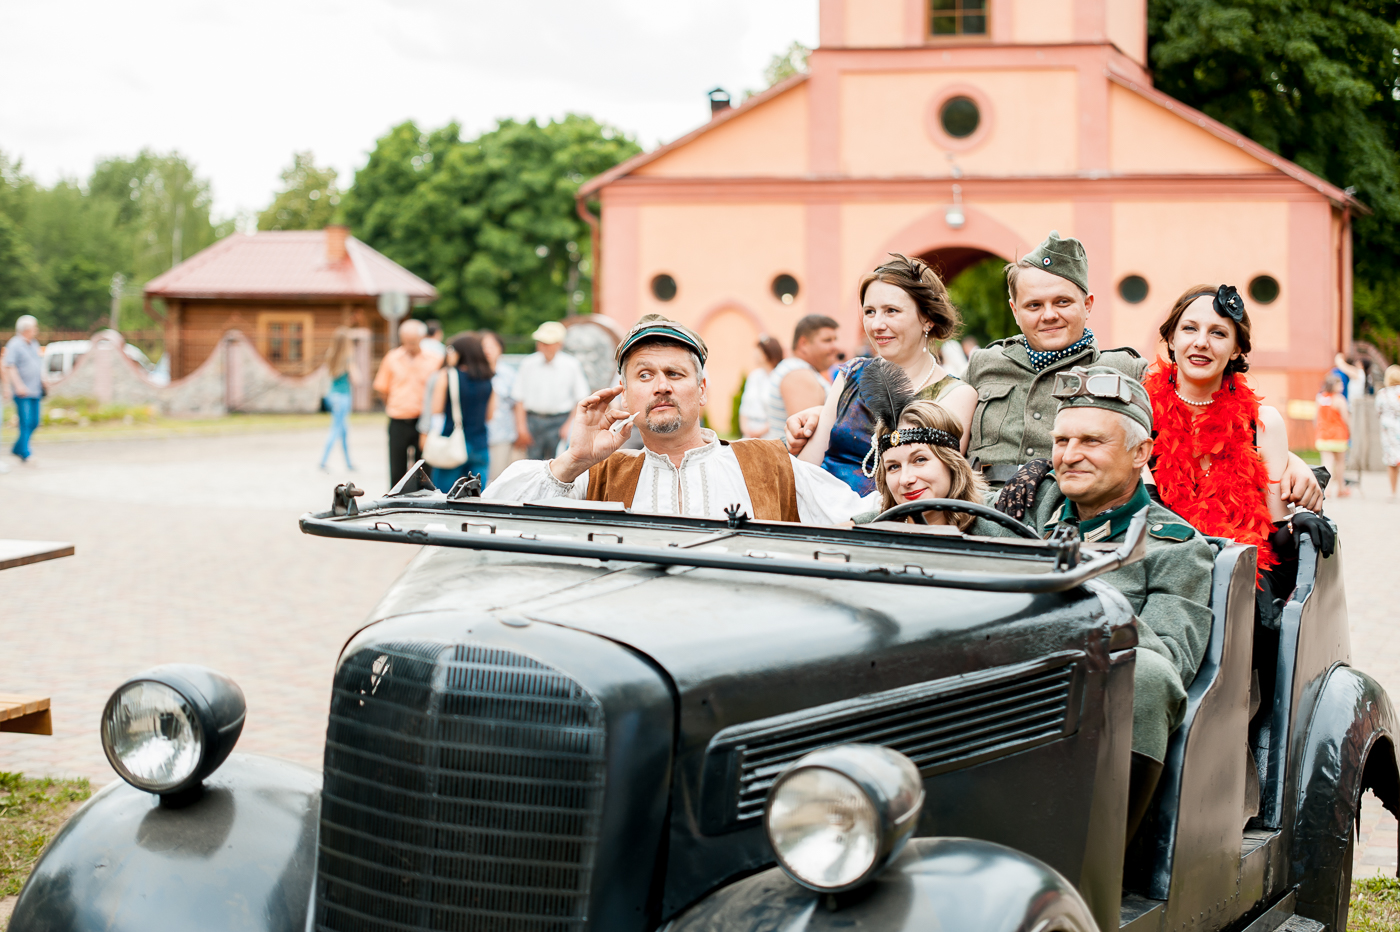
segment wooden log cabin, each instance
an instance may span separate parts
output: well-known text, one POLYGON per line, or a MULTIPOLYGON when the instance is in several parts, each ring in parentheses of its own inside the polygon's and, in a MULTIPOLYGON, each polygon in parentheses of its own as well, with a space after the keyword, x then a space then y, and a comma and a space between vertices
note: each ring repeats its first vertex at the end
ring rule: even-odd
POLYGON ((164 302, 165 352, 170 354, 171 379, 179 379, 194 371, 214 352, 226 331, 240 330, 276 370, 290 376, 306 375, 321 365, 336 327, 355 327, 359 360, 367 361, 371 378, 389 344, 389 326, 378 310, 379 295, 388 292, 406 293, 415 307, 438 297, 433 286, 349 234, 344 226, 331 226, 319 231, 273 231, 230 235, 147 283, 144 291, 148 312, 159 318, 155 298, 164 302))

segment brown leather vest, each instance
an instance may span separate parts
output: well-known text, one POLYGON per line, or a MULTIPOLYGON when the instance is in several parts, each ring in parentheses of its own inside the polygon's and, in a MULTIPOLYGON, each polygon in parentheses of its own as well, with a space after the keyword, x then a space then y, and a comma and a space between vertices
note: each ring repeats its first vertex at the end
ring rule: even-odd
MULTIPOLYGON (((737 460, 753 506, 755 520, 799 522, 794 471, 784 441, 750 439, 732 442, 720 441, 732 450, 737 460)), ((619 451, 589 469, 588 475, 587 500, 617 502, 630 509, 645 461, 645 454, 639 451, 619 451)))

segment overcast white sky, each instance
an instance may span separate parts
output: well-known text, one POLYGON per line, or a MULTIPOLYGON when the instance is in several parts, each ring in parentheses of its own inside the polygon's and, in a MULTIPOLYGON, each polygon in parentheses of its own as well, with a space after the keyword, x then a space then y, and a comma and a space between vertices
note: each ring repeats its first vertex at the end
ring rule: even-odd
POLYGON ((468 135, 490 127, 498 117, 547 118, 573 112, 588 114, 634 134, 647 149, 684 133, 708 119, 706 91, 719 84, 735 94, 762 87, 762 72, 771 57, 796 40, 816 45, 818 0, 345 0, 129 0, 117 3, 106 0, 0 0, 0 149, 46 184, 64 176, 85 179, 100 157, 135 153, 143 147, 183 152, 212 183, 217 218, 266 207, 293 152, 308 149, 341 172, 340 184, 347 187, 379 134, 406 118, 432 128, 456 118, 468 135))

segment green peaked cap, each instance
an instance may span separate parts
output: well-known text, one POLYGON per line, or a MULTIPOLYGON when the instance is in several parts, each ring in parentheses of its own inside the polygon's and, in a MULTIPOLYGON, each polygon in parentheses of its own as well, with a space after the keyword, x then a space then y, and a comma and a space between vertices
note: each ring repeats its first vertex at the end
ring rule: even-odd
POLYGON ((623 336, 615 351, 615 364, 620 373, 631 350, 639 344, 653 342, 669 342, 679 344, 694 352, 698 357, 702 366, 707 362, 708 349, 703 339, 692 329, 661 314, 652 313, 644 316, 623 336))
POLYGON ((1057 231, 1051 231, 1048 237, 1035 249, 1025 255, 1023 259, 1046 271, 1072 282, 1085 294, 1089 294, 1087 256, 1083 244, 1075 238, 1061 238, 1057 231))
POLYGON ((1086 380, 1093 376, 1104 376, 1118 381, 1111 383, 1126 387, 1131 397, 1130 402, 1124 402, 1118 397, 1108 398, 1091 395, 1083 395, 1059 400, 1056 411, 1071 407, 1094 407, 1112 411, 1126 415, 1139 423, 1150 432, 1153 427, 1152 401, 1146 390, 1140 382, 1108 366, 1081 367, 1077 366, 1063 372, 1064 376, 1077 377, 1086 380))

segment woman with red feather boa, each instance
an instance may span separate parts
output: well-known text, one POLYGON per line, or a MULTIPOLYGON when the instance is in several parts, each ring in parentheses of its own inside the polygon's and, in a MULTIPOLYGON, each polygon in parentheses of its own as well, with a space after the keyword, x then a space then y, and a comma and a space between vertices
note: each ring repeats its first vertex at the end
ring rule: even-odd
POLYGON ((1159 359, 1143 383, 1153 401, 1155 444, 1151 468, 1162 502, 1206 535, 1227 538, 1258 547, 1258 568, 1275 597, 1287 597, 1296 571, 1295 524, 1330 554, 1333 533, 1322 519, 1304 509, 1291 516, 1278 486, 1290 456, 1284 422, 1277 409, 1264 405, 1242 376, 1248 369, 1247 355, 1251 347, 1249 317, 1235 287, 1196 286, 1179 297, 1159 331, 1167 346, 1169 361, 1159 359))

